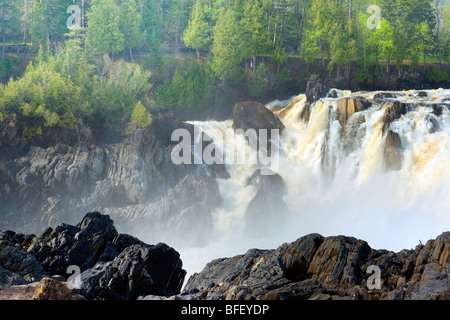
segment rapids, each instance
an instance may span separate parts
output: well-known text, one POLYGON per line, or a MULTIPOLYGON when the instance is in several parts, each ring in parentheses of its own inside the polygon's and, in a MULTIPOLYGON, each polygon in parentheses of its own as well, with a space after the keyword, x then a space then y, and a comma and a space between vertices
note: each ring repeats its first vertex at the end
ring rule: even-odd
MULTIPOLYGON (((215 227, 213 239, 203 247, 179 250, 188 273, 201 271, 205 264, 212 259, 242 254, 251 248, 271 249, 310 233, 318 233, 327 236, 343 234, 365 240, 372 248, 396 251, 413 247, 450 229, 450 90, 439 89, 419 92, 413 91, 391 92, 396 98, 376 99, 377 92, 354 92, 335 90, 338 98, 324 98, 309 106, 303 94, 284 101, 273 101, 265 106, 271 110, 282 120, 286 127, 281 136, 279 167, 273 169, 283 178, 287 186, 287 191, 283 199, 287 205, 288 212, 272 212, 276 216, 284 216, 284 222, 273 226, 271 232, 262 232, 257 237, 249 236, 244 229, 245 210, 257 191, 251 186, 246 186, 246 181, 257 169, 258 165, 227 165, 231 179, 218 181, 224 205, 213 213, 215 227), (386 136, 383 132, 383 118, 387 108, 397 101, 408 105, 408 112, 390 124, 389 129, 399 135, 401 142, 401 162, 398 170, 386 170, 385 162, 386 136), (364 98, 371 102, 372 106, 354 114, 349 118, 344 130, 338 119, 338 100, 345 97, 352 98, 364 98), (442 112, 436 116, 433 106, 440 105, 442 112), (303 117, 307 112, 308 120, 303 117)), ((225 131, 232 128, 232 120, 221 122, 211 121, 201 122, 195 121, 189 122, 214 139, 225 138, 225 131)), ((235 152, 247 152, 245 146, 246 142, 244 138, 235 142, 235 152)))

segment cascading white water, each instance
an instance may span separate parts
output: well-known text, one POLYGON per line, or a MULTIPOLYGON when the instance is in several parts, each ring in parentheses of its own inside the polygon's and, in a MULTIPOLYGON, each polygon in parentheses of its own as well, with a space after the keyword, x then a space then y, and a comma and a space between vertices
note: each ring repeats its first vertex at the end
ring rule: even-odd
MULTIPOLYGON (((438 117, 432 113, 431 103, 442 104, 450 97, 450 90, 427 90, 427 97, 419 97, 416 91, 395 92, 397 101, 414 104, 416 108, 390 124, 390 129, 400 136, 402 161, 400 170, 386 171, 384 167, 384 150, 387 136, 383 134, 383 117, 390 102, 372 100, 377 92, 360 92, 338 91, 338 99, 327 98, 320 100, 310 107, 308 121, 301 120, 301 116, 308 107, 305 95, 300 95, 288 101, 275 101, 267 105, 285 124, 286 128, 281 136, 279 173, 287 185, 287 192, 283 199, 288 207, 286 223, 270 234, 252 238, 244 232, 243 225, 246 208, 256 193, 254 188, 245 184, 256 169, 256 165, 229 165, 230 180, 218 180, 224 205, 213 213, 215 224, 215 235, 209 244, 202 248, 193 248, 180 251, 188 273, 199 272, 211 259, 241 254, 252 248, 275 248, 284 242, 291 241, 310 233, 319 233, 325 236, 342 234, 366 240, 372 248, 397 251, 414 246, 450 229, 450 111, 444 104, 442 115, 438 117), (353 115, 349 120, 344 133, 337 118, 337 100, 343 97, 364 97, 373 101, 372 107, 353 115), (432 125, 437 125, 439 130, 430 130, 432 125)), ((213 138, 225 137, 226 129, 232 128, 232 121, 189 122, 213 138)), ((245 139, 237 142, 236 152, 245 152, 245 139)))

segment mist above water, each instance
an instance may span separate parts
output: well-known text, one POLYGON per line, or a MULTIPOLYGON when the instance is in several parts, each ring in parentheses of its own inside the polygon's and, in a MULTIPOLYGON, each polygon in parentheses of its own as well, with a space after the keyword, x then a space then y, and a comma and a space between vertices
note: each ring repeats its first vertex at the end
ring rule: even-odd
MULTIPOLYGON (((201 271, 206 263, 216 258, 232 256, 245 253, 250 248, 273 249, 285 242, 290 242, 310 233, 318 233, 324 236, 341 235, 352 236, 367 241, 372 248, 397 251, 414 248, 420 241, 424 242, 450 229, 450 135, 449 110, 444 103, 450 95, 450 90, 427 90, 427 97, 419 97, 415 91, 399 92, 394 100, 413 104, 408 113, 392 123, 389 128, 401 137, 401 170, 386 171, 384 160, 384 150, 387 136, 383 134, 383 118, 386 108, 394 103, 387 100, 372 100, 376 92, 359 92, 337 91, 339 97, 321 99, 309 108, 309 121, 305 122, 299 117, 308 106, 304 94, 285 101, 275 101, 267 105, 287 126, 281 135, 279 168, 274 168, 286 183, 287 191, 283 199, 288 208, 288 212, 271 212, 274 219, 269 226, 269 232, 261 230, 257 235, 250 235, 244 227, 246 208, 257 192, 253 186, 247 186, 247 179, 257 170, 258 165, 229 165, 230 180, 217 180, 224 205, 213 212, 214 228, 213 237, 204 247, 180 249, 188 274, 201 271), (337 102, 340 97, 365 97, 373 102, 372 107, 355 114, 350 118, 344 132, 337 118, 337 102), (429 104, 440 104, 444 106, 442 115, 436 116, 429 104)), ((225 136, 226 130, 232 128, 232 121, 223 121, 190 122, 211 137, 225 136)), ((246 152, 244 138, 238 144, 237 152, 246 152)))

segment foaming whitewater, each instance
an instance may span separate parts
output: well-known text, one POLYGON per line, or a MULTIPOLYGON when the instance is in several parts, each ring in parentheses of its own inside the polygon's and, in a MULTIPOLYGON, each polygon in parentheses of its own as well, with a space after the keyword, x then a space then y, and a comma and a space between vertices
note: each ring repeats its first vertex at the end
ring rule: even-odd
MULTIPOLYGON (((206 263, 216 258, 241 254, 252 248, 275 248, 284 242, 289 242, 310 233, 319 233, 324 236, 339 235, 353 236, 367 241, 372 248, 396 251, 413 247, 450 229, 450 125, 449 120, 450 90, 439 89, 426 91, 426 96, 415 91, 391 92, 397 96, 391 99, 373 99, 378 92, 353 92, 336 90, 338 98, 324 98, 309 106, 303 94, 286 101, 275 101, 267 105, 287 126, 281 136, 279 174, 287 184, 287 191, 283 199, 288 208, 288 212, 275 212, 271 214, 283 216, 285 223, 275 226, 271 233, 251 236, 243 230, 246 208, 257 192, 253 186, 247 186, 247 180, 257 169, 258 165, 229 165, 230 180, 217 180, 224 204, 213 213, 215 224, 214 236, 205 247, 181 250, 182 258, 189 273, 201 271, 206 263), (389 129, 398 135, 401 141, 401 164, 399 170, 387 170, 385 164, 386 136, 383 132, 384 118, 387 108, 393 105, 394 100, 408 104, 408 112, 390 124, 389 129), (343 129, 338 119, 338 100, 344 97, 351 98, 364 98, 372 102, 372 106, 352 115, 343 129), (442 106, 442 112, 436 116, 432 105, 442 106)), ((221 122, 190 122, 213 139, 225 136, 226 130, 232 128, 232 120, 221 122)), ((236 142, 236 152, 245 152, 245 139, 236 142)))

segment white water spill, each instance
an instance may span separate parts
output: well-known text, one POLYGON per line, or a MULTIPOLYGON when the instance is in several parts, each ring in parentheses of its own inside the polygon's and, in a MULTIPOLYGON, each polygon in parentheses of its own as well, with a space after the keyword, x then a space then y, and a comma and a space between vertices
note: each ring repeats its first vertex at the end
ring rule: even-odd
MULTIPOLYGON (((243 254, 251 248, 274 249, 285 242, 290 242, 310 233, 318 233, 324 236, 341 235, 352 236, 367 241, 372 248, 397 251, 413 248, 421 241, 425 242, 450 229, 450 134, 449 109, 445 104, 450 95, 450 90, 427 90, 427 97, 419 97, 416 91, 393 92, 398 96, 394 100, 414 104, 414 109, 391 124, 390 129, 400 135, 402 160, 401 169, 397 171, 386 171, 384 167, 384 151, 386 138, 383 134, 383 117, 390 102, 372 101, 376 92, 360 92, 338 91, 339 97, 365 97, 373 102, 372 107, 353 116, 348 123, 358 121, 357 117, 363 116, 364 121, 355 127, 344 136, 337 118, 337 99, 322 99, 311 106, 309 120, 306 124, 300 118, 303 109, 307 107, 305 95, 300 95, 286 101, 275 101, 267 105, 287 126, 281 136, 279 173, 287 185, 287 191, 283 199, 287 205, 289 212, 272 214, 284 214, 285 220, 268 233, 262 233, 257 237, 248 236, 243 227, 246 209, 256 192, 254 188, 246 185, 246 180, 257 170, 257 165, 229 165, 230 180, 217 180, 224 204, 213 213, 215 225, 214 236, 208 244, 201 248, 192 248, 179 250, 188 275, 201 271, 208 262, 214 259, 243 254), (434 115, 430 103, 444 106, 442 115, 434 115), (437 124, 439 130, 429 130, 437 124)), ((214 139, 232 127, 232 121, 190 122, 214 139)), ((244 152, 245 139, 237 143, 237 152, 244 152)))

